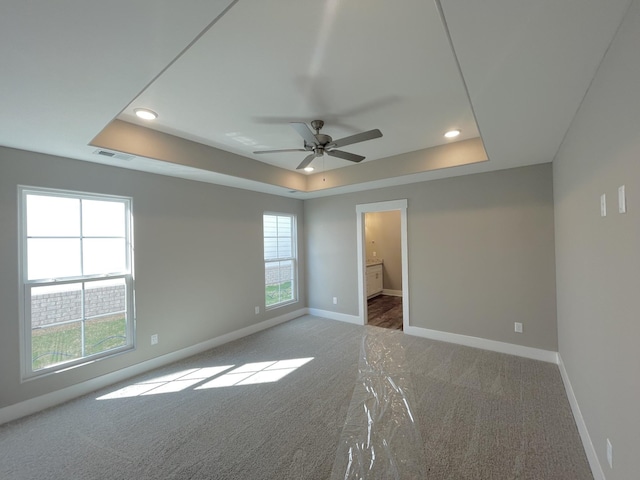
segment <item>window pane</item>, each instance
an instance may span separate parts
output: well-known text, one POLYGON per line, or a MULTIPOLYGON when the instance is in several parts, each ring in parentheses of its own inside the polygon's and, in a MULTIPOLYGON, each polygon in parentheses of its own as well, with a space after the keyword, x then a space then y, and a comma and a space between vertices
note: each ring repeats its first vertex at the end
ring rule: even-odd
POLYGON ((125 237, 125 204, 122 202, 90 200, 82 200, 82 227, 84 236, 98 236, 121 237, 125 237))
POLYGON ((32 367, 34 371, 60 363, 76 359, 82 357, 81 326, 81 322, 76 322, 72 323, 43 328, 33 329, 31 337, 32 341, 32 367))
POLYGON ((281 216, 277 218, 278 232, 278 236, 291 236, 292 218, 288 217, 281 216))
POLYGON ((279 280, 281 284, 291 284, 293 277, 293 261, 283 261, 279 263, 279 280))
POLYGON ((126 258, 125 239, 89 239, 85 238, 83 241, 83 258, 84 274, 89 275, 122 272, 126 271, 126 258))
POLYGON ((93 355, 126 345, 126 317, 124 313, 93 319, 87 320, 85 326, 85 355, 93 355))
POLYGON ((82 283, 72 283, 74 284, 56 285, 52 286, 36 287, 30 289, 31 295, 30 305, 31 307, 31 329, 44 328, 56 323, 66 322, 74 320, 78 320, 82 318, 82 283))
POLYGON ((263 215, 264 236, 277 236, 277 217, 270 215, 263 215))
POLYGON ((293 282, 294 278, 293 271, 293 261, 283 261, 281 262, 269 262, 265 263, 265 292, 266 306, 270 306, 289 301, 294 299, 294 295, 293 282))
POLYGON ((31 288, 31 329, 33 370, 39 369, 81 357, 81 325, 78 320, 82 318, 82 283, 40 287, 31 288))
POLYGON ((277 239, 273 238, 264 238, 264 256, 265 260, 274 259, 278 257, 278 252, 277 239))
POLYGON ((80 239, 47 239, 33 238, 27 240, 28 279, 44 279, 61 278, 81 275, 80 254, 80 239))
POLYGON ((121 279, 86 282, 85 287, 85 317, 93 317, 111 314, 119 314, 126 310, 126 286, 124 278, 121 279))
POLYGON ((278 258, 287 258, 293 256, 292 251, 292 245, 291 238, 284 237, 286 238, 278 238, 278 258))
POLYGON ((78 236, 80 233, 80 199, 27 194, 26 198, 27 208, 27 236, 78 236))

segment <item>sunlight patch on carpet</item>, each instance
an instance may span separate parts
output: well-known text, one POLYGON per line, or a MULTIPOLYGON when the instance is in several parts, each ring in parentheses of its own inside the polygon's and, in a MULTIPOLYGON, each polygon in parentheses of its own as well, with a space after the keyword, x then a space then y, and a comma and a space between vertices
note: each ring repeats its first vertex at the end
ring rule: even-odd
POLYGON ((272 362, 262 362, 246 364, 196 388, 196 390, 241 385, 247 385, 276 382, 313 359, 313 357, 305 358, 283 360, 272 362))
POLYGON ((240 385, 249 385, 276 382, 310 361, 315 357, 290 359, 275 361, 248 363, 231 370, 236 365, 230 365, 188 369, 137 382, 101 396, 96 400, 106 400, 128 398, 142 396, 181 392, 196 386, 193 390, 199 390, 240 385))

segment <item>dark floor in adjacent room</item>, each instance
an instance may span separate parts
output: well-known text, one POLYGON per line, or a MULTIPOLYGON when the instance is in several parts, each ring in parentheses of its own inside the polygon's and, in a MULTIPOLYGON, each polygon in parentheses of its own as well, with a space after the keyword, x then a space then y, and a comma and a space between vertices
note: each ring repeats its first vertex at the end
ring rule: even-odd
POLYGON ((403 330, 403 320, 402 297, 385 295, 379 295, 368 300, 367 304, 368 318, 368 324, 374 326, 398 330, 403 330))

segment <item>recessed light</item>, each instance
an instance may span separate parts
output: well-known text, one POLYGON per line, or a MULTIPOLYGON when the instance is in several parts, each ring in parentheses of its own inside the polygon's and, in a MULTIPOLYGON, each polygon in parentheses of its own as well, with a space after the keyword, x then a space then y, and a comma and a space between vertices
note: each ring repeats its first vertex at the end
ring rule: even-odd
POLYGON ((154 120, 158 117, 157 113, 149 109, 143 108, 136 108, 135 110, 134 108, 134 113, 140 118, 147 120, 154 120))
POLYGON ((310 172, 314 171, 314 167, 308 166, 303 169, 305 170, 303 171, 310 172))
POLYGON ((454 138, 460 135, 461 131, 457 129, 453 129, 449 131, 447 131, 444 135, 444 137, 449 138, 454 138))

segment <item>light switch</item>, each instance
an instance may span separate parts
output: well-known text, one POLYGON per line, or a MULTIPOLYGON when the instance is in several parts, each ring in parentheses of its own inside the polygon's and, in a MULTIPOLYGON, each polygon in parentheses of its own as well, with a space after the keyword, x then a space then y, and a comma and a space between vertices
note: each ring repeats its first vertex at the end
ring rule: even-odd
POLYGON ((618 188, 618 199, 619 213, 626 213, 626 205, 625 186, 623 185, 618 188))
POLYGON ((606 215, 606 194, 602 194, 600 198, 600 212, 602 217, 605 217, 606 215))

